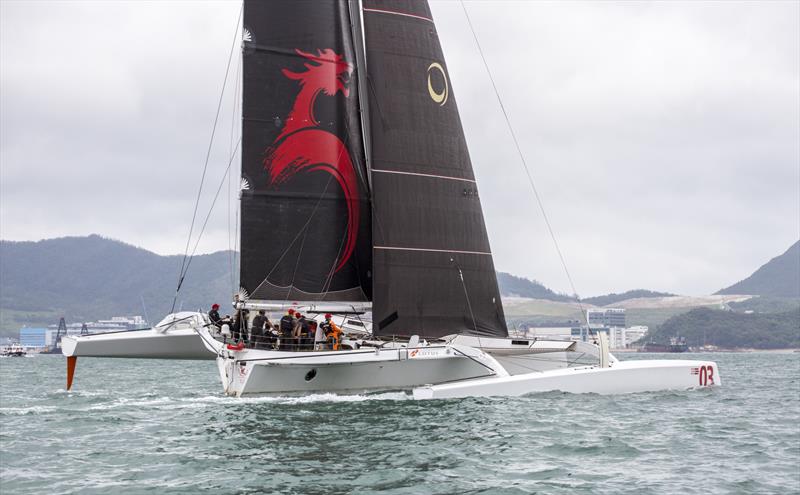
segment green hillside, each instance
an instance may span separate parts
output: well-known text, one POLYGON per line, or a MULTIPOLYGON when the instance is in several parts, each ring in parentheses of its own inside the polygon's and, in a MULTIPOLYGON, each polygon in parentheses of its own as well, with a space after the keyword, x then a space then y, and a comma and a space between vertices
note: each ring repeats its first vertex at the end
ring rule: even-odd
MULTIPOLYGON (((116 315, 143 314, 145 307, 151 320, 157 320, 167 314, 171 308, 181 256, 162 256, 128 244, 96 235, 84 237, 69 237, 30 242, 0 241, 0 333, 13 336, 22 325, 41 326, 57 323, 59 317, 64 316, 68 322, 96 320, 116 315)), ((175 308, 193 309, 205 308, 212 302, 226 303, 231 300, 230 251, 195 256, 175 308)), ((497 273, 502 294, 556 301, 570 301, 569 297, 557 294, 536 282, 504 273, 497 273)))
MULTIPOLYGON (((14 336, 21 326, 44 326, 56 323, 62 315, 70 323, 108 318, 115 315, 145 314, 155 322, 170 311, 182 256, 163 256, 121 242, 93 235, 86 237, 71 237, 31 242, 0 241, 0 335, 14 336)), ((505 312, 510 325, 578 322, 584 319, 574 300, 568 296, 556 293, 537 282, 498 271, 498 284, 505 301, 505 312)), ((226 306, 231 299, 230 252, 222 251, 194 258, 175 309, 205 309, 214 301, 226 306)), ((627 312, 628 325, 644 324, 651 327, 660 326, 658 335, 666 335, 683 316, 698 318, 688 307, 670 308, 630 308, 627 312)), ((731 308, 738 312, 791 314, 798 306, 798 297, 779 297, 763 296, 740 303, 731 303, 731 308)), ((640 290, 585 299, 585 304, 606 305, 637 297, 661 297, 669 294, 640 290)), ((765 265, 752 278, 762 279, 775 269, 765 267, 776 262, 782 266, 791 261, 792 250, 797 251, 796 244, 789 252, 765 265)), ((772 316, 758 315, 748 320, 729 321, 733 333, 744 324, 772 316)))
MULTIPOLYGON (((143 301, 150 319, 158 320, 170 311, 182 256, 162 256, 121 242, 94 235, 86 237, 70 237, 31 242, 0 241, 0 332, 14 334, 22 324, 43 325, 57 323, 58 317, 64 316, 68 322, 96 320, 116 315, 144 314, 143 301)), ((195 257, 176 306, 186 309, 206 308, 213 301, 224 303, 231 300, 230 265, 228 251, 195 257)))
POLYGON ((585 303, 597 306, 606 306, 630 299, 639 298, 649 298, 675 296, 675 294, 639 289, 636 290, 630 290, 620 294, 614 293, 606 295, 591 297, 581 300, 585 303))
POLYGON ((558 294, 536 281, 525 278, 519 277, 503 272, 497 272, 497 278, 500 291, 502 296, 512 296, 539 299, 543 299, 553 301, 565 302, 574 301, 574 298, 563 294, 558 294))
POLYGON ((772 259, 757 270, 749 277, 717 292, 717 294, 746 294, 766 296, 789 297, 800 297, 800 241, 798 241, 783 254, 772 259))
POLYGON ((683 314, 672 317, 648 335, 647 339, 661 343, 667 343, 671 337, 684 337, 690 346, 714 345, 726 349, 747 348, 763 349, 794 348, 800 347, 800 306, 792 310, 780 313, 742 313, 704 308, 697 308, 683 314))

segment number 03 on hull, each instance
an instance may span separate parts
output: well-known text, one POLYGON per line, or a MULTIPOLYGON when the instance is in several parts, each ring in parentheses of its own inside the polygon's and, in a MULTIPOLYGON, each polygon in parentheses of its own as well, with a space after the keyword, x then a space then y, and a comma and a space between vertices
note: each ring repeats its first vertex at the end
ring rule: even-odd
POLYGON ((722 385, 716 363, 711 361, 666 360, 643 360, 641 361, 618 361, 605 368, 594 366, 567 368, 542 372, 427 386, 414 389, 414 398, 422 399, 454 398, 472 396, 516 396, 539 392, 558 391, 573 393, 594 393, 604 395, 626 393, 649 392, 668 390, 682 390, 722 385))

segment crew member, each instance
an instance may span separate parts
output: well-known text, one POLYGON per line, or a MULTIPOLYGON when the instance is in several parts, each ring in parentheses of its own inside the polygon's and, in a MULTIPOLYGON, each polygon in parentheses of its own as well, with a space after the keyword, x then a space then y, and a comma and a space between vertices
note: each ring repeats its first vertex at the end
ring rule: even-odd
POLYGON ((327 313, 325 316, 325 323, 322 325, 325 331, 326 338, 329 345, 333 350, 339 350, 340 347, 342 331, 331 319, 332 315, 327 313))
POLYGON ((316 321, 312 320, 308 322, 308 329, 304 337, 304 347, 309 350, 314 350, 315 346, 315 338, 317 330, 318 325, 316 321))
POLYGON ((302 350, 305 338, 305 336, 308 332, 308 321, 305 316, 299 312, 295 312, 294 315, 295 319, 294 330, 292 331, 292 335, 294 338, 294 342, 295 350, 302 350))
POLYGON ((294 329, 293 334, 295 345, 296 350, 303 350, 305 342, 304 341, 309 329, 309 325, 308 321, 302 313, 296 312, 295 315, 296 321, 294 329))
POLYGON ((249 310, 245 309, 237 312, 232 325, 232 337, 235 342, 243 341, 246 343, 248 336, 248 320, 249 310))
POLYGON ((254 348, 263 347, 265 340, 266 329, 268 326, 268 319, 264 310, 259 310, 257 315, 253 319, 251 327, 251 341, 254 348))
POLYGON ((216 303, 211 305, 211 309, 208 314, 209 319, 212 324, 219 328, 221 327, 223 323, 222 319, 219 314, 218 310, 220 306, 216 303))
POLYGON ((280 332, 280 350, 290 350, 290 340, 293 334, 295 322, 294 316, 295 310, 290 308, 287 312, 281 319, 279 324, 280 332))
POLYGON ((324 350, 326 347, 327 339, 326 334, 326 330, 329 326, 326 321, 318 326, 316 329, 314 337, 314 350, 324 350))

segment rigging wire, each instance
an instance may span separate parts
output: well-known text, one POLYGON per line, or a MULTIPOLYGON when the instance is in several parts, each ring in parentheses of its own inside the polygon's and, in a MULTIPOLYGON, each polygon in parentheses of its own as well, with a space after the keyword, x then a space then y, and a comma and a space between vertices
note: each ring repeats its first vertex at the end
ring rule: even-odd
MULTIPOLYGON (((235 273, 235 268, 234 263, 235 255, 231 248, 231 180, 232 168, 229 168, 227 194, 227 213, 226 217, 227 223, 229 262, 231 289, 231 293, 236 292, 235 273)), ((236 71, 234 78, 235 82, 233 100, 233 109, 231 117, 231 127, 229 147, 229 154, 233 156, 234 134, 238 106, 239 86, 239 79, 242 60, 241 57, 238 57, 236 71)))
POLYGON ((460 3, 465 14, 467 21, 485 68, 490 80, 511 136, 525 173, 529 184, 544 219, 547 228, 569 283, 580 309, 581 313, 588 327, 588 318, 585 313, 581 299, 577 292, 572 278, 548 217, 541 198, 537 189, 513 128, 494 79, 472 23, 464 1, 460 0, 460 3))
POLYGON ((195 203, 184 255, 181 263, 176 290, 172 305, 171 312, 174 312, 176 301, 191 260, 188 254, 202 191, 207 171, 222 104, 229 73, 233 53, 236 45, 243 9, 243 3, 238 13, 236 25, 224 77, 210 139, 195 203))
POLYGON ((466 285, 464 279, 463 273, 461 268, 455 257, 451 257, 450 261, 454 263, 459 275, 460 280, 463 287, 468 308, 473 324, 473 328, 476 334, 478 341, 478 346, 482 349, 482 345, 479 332, 478 331, 475 318, 466 285))
MULTIPOLYGON (((327 191, 333 179, 333 174, 328 179, 325 188, 320 195, 314 209, 306 222, 303 226, 300 232, 303 234, 295 264, 290 283, 284 302, 287 302, 290 297, 292 289, 295 287, 294 284, 305 244, 308 234, 308 227, 313 219, 321 202, 327 191)), ((298 237, 296 237, 281 257, 282 258, 292 246, 298 237)), ((341 156, 342 151, 340 149, 340 153, 338 160, 341 156)), ((333 261, 336 263, 337 259, 333 261)), ((277 262, 275 267, 277 269, 277 262)))
POLYGON ((346 229, 343 233, 336 256, 329 270, 323 283, 322 290, 322 299, 326 296, 330 290, 333 278, 335 274, 337 265, 347 238, 348 231, 346 229))
MULTIPOLYGON (((327 275, 322 287, 322 298, 324 299, 330 291, 330 287, 336 272, 336 266, 337 266, 349 232, 346 229, 343 233, 336 256, 327 275)), ((351 130, 346 120, 345 123, 345 130, 346 134, 345 139, 345 145, 349 141, 351 134, 351 130)), ((344 151, 344 146, 340 151, 337 161, 341 159, 341 156, 344 151)), ((357 208, 361 208, 361 204, 359 203, 357 208)), ((362 286, 361 288, 362 295, 364 294, 362 286)), ((364 182, 368 189, 368 184, 364 182)), ((355 260, 359 259, 356 255, 355 260)), ((356 168, 360 170, 360 166, 356 168)))
MULTIPOLYGON (((300 259, 307 234, 306 230, 313 219, 333 179, 333 175, 331 175, 326 183, 325 187, 319 197, 308 219, 280 256, 266 276, 263 283, 268 281, 269 278, 278 267, 284 258, 289 252, 301 235, 304 236, 300 246, 300 251, 297 257, 289 288, 284 302, 288 301, 295 279, 300 259)), ((337 158, 337 164, 349 142, 349 131, 345 137, 344 145, 339 151, 337 158)))
POLYGON ((239 250, 239 240, 240 224, 239 220, 240 216, 241 198, 237 203, 234 222, 235 227, 234 240, 234 269, 238 272, 238 267, 240 263, 239 250))
MULTIPOLYGON (((241 143, 241 138, 237 143, 237 144, 233 154, 229 160, 222 179, 217 189, 211 205, 207 214, 200 232, 188 261, 186 265, 186 269, 184 273, 184 278, 187 273, 203 235, 215 206, 216 202, 225 183, 225 179, 231 166, 241 143)), ((183 277, 180 282, 183 283, 183 277)))

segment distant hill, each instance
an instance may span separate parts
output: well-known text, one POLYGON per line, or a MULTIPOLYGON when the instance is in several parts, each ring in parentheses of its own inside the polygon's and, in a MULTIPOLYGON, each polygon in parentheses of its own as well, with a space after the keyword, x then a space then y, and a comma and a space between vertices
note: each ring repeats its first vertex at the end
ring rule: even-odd
POLYGON ((647 335, 645 339, 660 343, 667 343, 671 337, 684 337, 689 346, 701 346, 707 344, 729 349, 736 348, 772 349, 781 348, 800 348, 800 306, 795 309, 781 313, 752 313, 748 314, 730 311, 715 310, 707 308, 696 308, 686 313, 675 316, 667 320, 654 331, 647 335))
POLYGON ((772 259, 757 270, 749 277, 717 292, 717 294, 745 294, 767 296, 790 297, 800 297, 800 241, 798 241, 783 254, 772 259))
MULTIPOLYGON (((0 241, 0 331, 15 332, 22 325, 40 325, 55 324, 61 315, 69 322, 89 321, 117 315, 144 314, 143 301, 150 319, 157 321, 170 311, 182 256, 164 256, 115 240, 91 235, 84 237, 69 237, 30 242, 0 241)), ((211 254, 196 256, 184 283, 176 308, 190 309, 205 308, 212 302, 219 302, 225 308, 231 299, 230 271, 230 251, 222 251, 211 254)), ((502 295, 566 302, 573 301, 570 297, 556 293, 537 282, 498 271, 498 280, 502 295)))
POLYGON ((514 276, 508 273, 502 272, 497 272, 497 278, 501 296, 513 296, 564 302, 574 301, 574 298, 562 294, 558 294, 536 281, 514 276))
POLYGON ((597 306, 606 306, 630 299, 639 298, 649 298, 674 296, 675 294, 645 290, 643 289, 638 289, 636 290, 632 290, 619 294, 613 293, 606 295, 591 297, 581 300, 585 303, 597 306))
MULTIPOLYGON (((18 324, 20 320, 30 325, 55 324, 58 316, 64 316, 68 322, 89 321, 117 315, 143 314, 143 301, 151 320, 160 320, 171 308, 182 256, 163 256, 118 241, 92 235, 87 237, 69 237, 32 242, 0 241, 0 307, 4 313, 3 326, 7 327, 18 324)), ((177 303, 185 309, 205 308, 213 301, 223 304, 231 299, 229 251, 195 256, 177 303)), ((7 331, 17 328, 2 328, 7 331)))

